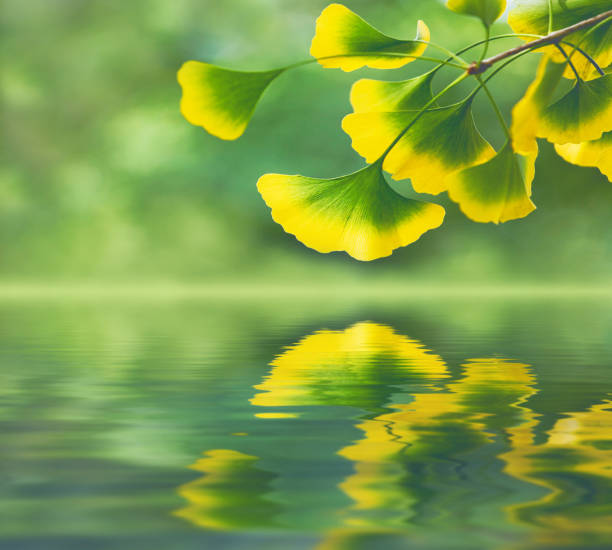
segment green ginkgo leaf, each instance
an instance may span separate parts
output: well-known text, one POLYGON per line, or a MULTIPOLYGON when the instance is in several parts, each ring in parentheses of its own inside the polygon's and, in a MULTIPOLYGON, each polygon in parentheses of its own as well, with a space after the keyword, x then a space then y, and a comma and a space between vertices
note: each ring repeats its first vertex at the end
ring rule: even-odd
MULTIPOLYGON (((547 34, 549 19, 549 0, 513 0, 507 21, 515 33, 522 33, 543 35, 547 34)), ((558 30, 569 26, 612 9, 612 0, 552 0, 552 9, 553 31, 558 30)), ((612 19, 594 29, 587 29, 573 33, 567 40, 574 44, 578 44, 593 57, 600 67, 605 67, 612 63, 612 19)), ((577 53, 572 56, 572 60, 582 78, 590 78, 597 75, 596 71, 589 61, 581 55, 577 53)), ((563 62, 565 57, 553 46, 546 48, 546 53, 550 54, 556 62, 563 62)), ((569 67, 564 75, 571 78, 576 77, 569 67)), ((528 41, 534 38, 521 37, 528 41)))
POLYGON ((444 209, 439 205, 406 198, 393 191, 385 180, 379 162, 349 175, 331 179, 317 179, 296 175, 266 174, 259 179, 257 187, 265 202, 271 209, 273 219, 283 227, 286 232, 292 234, 305 245, 320 252, 344 251, 358 260, 367 261, 390 255, 396 248, 408 245, 420 238, 422 234, 441 225, 445 214, 444 209))
POLYGON ((537 135, 557 144, 574 143, 580 143, 599 139, 604 132, 612 131, 612 73, 589 81, 577 80, 570 91, 539 113, 539 123, 537 127, 537 135))
MULTIPOLYGON (((471 110, 471 100, 455 105, 426 111, 405 133, 384 159, 383 168, 397 180, 410 178, 415 192, 437 194, 447 189, 446 176, 453 172, 484 161, 493 156, 495 152, 488 142, 479 133, 474 123, 471 110)), ((419 111, 359 112, 345 116, 342 122, 342 128, 351 137, 353 148, 368 162, 376 161, 413 120, 419 111)))
POLYGON ((573 144, 555 145, 555 149, 560 156, 568 162, 579 166, 590 167, 596 167, 612 182, 612 132, 608 132, 603 134, 600 139, 577 144, 573 144))
POLYGON ((178 72, 178 81, 182 88, 182 96, 180 106, 181 112, 189 123, 202 127, 211 134, 224 140, 235 140, 243 134, 257 104, 266 88, 284 69, 260 72, 247 72, 230 70, 209 64, 195 61, 186 61, 178 72))
POLYGON ((401 40, 392 38, 383 34, 346 7, 340 4, 331 4, 324 9, 317 20, 315 35, 312 41, 310 52, 324 68, 339 68, 348 72, 367 66, 380 69, 392 69, 401 67, 423 54, 430 38, 430 31, 423 21, 418 21, 416 38, 412 40, 401 40), (405 54, 395 56, 391 54, 405 54))
POLYGON ((431 85, 435 73, 433 71, 418 77, 402 81, 384 81, 369 79, 362 79, 354 83, 351 90, 350 98, 351 104, 355 113, 366 112, 379 112, 403 110, 417 110, 423 107, 432 98, 431 85))
POLYGON ((455 12, 480 18, 486 26, 490 26, 495 21, 499 18, 506 8, 506 0, 447 0, 447 7, 455 12))
POLYGON ((551 102, 553 94, 561 80, 561 78, 566 64, 556 63, 548 56, 543 56, 540 62, 535 79, 528 88, 524 96, 513 108, 511 130, 513 141, 513 146, 516 151, 523 154, 537 153, 538 149, 536 137, 538 132, 539 118, 541 113, 551 102))
POLYGON ((449 197, 460 206, 463 213, 473 221, 484 223, 489 222, 498 223, 524 217, 534 210, 535 206, 531 200, 531 185, 535 172, 535 161, 537 154, 521 155, 515 152, 509 140, 494 157, 483 163, 452 174, 448 179, 449 197))

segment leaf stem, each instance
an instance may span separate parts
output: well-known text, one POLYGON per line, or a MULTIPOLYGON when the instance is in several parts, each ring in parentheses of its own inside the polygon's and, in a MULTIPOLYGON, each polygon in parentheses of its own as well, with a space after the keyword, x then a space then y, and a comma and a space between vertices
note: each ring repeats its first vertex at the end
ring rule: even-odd
POLYGON ((573 51, 569 55, 570 59, 573 55, 577 51, 587 58, 594 67, 599 73, 600 75, 604 76, 605 72, 601 68, 590 55, 580 48, 580 45, 583 44, 588 37, 590 35, 603 25, 609 22, 607 18, 600 22, 596 25, 590 28, 580 39, 577 44, 573 44, 568 42, 563 42, 572 47, 573 51))
MULTIPOLYGON (((530 53, 530 50, 526 50, 507 60, 501 65, 495 69, 492 73, 488 74, 484 81, 485 84, 495 76, 501 71, 508 65, 526 54, 530 53)), ((480 87, 478 87, 473 93, 479 92, 480 87)))
POLYGON ((549 35, 552 33, 553 29, 553 7, 552 0, 548 0, 548 27, 547 34, 549 35))
POLYGON ((568 55, 560 44, 556 44, 557 49, 560 51, 567 61, 567 62, 571 68, 575 75, 578 82, 582 80, 575 66, 568 55))
POLYGON ((415 42, 423 43, 440 51, 446 54, 451 58, 456 60, 467 68, 470 65, 458 55, 462 52, 455 53, 448 49, 442 46, 432 42, 420 40, 415 40, 415 42))
POLYGON ((510 131, 498 105, 490 91, 480 75, 475 75, 481 87, 485 92, 498 118, 508 140, 511 140, 511 136, 510 131))
POLYGON ((473 90, 468 95, 463 101, 467 101, 473 99, 476 94, 482 89, 484 85, 501 71, 508 65, 531 51, 527 50, 518 54, 514 57, 509 59, 502 64, 498 67, 491 73, 473 90))
POLYGON ((587 59, 595 69, 601 76, 605 76, 606 73, 603 70, 598 64, 590 55, 577 45, 564 41, 559 44, 564 44, 569 46, 573 48, 573 51, 569 55, 568 62, 576 51, 577 51, 587 59))
POLYGON ((479 60, 478 63, 479 65, 484 60, 488 51, 490 40, 491 39, 490 34, 490 26, 483 23, 485 28, 485 32, 484 47, 479 60))

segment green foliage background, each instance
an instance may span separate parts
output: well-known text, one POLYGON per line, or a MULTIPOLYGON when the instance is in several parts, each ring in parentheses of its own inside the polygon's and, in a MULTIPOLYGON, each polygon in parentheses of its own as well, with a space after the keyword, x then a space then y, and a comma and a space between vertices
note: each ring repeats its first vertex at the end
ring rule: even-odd
MULTIPOLYGON (((342 253, 322 255, 304 247, 275 224, 255 188, 256 179, 265 172, 297 173, 317 177, 337 176, 362 166, 339 124, 349 110, 348 95, 352 81, 365 75, 388 79, 408 78, 431 65, 420 60, 397 71, 362 71, 350 74, 309 66, 283 75, 266 94, 246 134, 236 142, 222 142, 185 122, 178 110, 180 92, 175 75, 182 62, 191 58, 234 68, 267 69, 306 58, 316 18, 328 0, 4 0, 0 46, 2 58, 3 156, 0 172, 0 278, 12 281, 64 280, 307 283, 333 281, 435 282, 456 284, 569 282, 585 285, 606 283, 612 273, 612 187, 598 171, 565 164, 546 143, 538 160, 533 199, 539 209, 525 219, 498 226, 469 222, 447 198, 436 199, 447 207, 447 222, 412 246, 395 251, 392 257, 363 265, 342 253)), ((346 5, 392 36, 411 37, 419 17, 430 26, 433 40, 456 49, 481 37, 481 23, 452 13, 436 0, 345 0, 346 5)), ((493 81, 492 87, 507 115, 535 73, 538 55, 521 59, 493 81)), ((478 122, 497 147, 502 140, 496 121, 483 95, 475 105, 478 122)), ((393 186, 410 195, 407 181, 393 186)), ((494 30, 507 33, 508 27, 499 22, 494 30)))

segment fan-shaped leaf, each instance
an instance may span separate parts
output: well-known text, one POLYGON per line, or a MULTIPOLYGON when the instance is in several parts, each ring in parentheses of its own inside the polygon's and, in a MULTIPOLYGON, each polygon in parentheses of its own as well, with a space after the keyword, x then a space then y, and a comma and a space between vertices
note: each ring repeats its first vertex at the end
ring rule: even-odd
POLYGON ((412 40, 398 40, 385 35, 373 27, 356 14, 341 4, 331 4, 324 9, 317 20, 315 35, 312 41, 310 52, 324 68, 339 68, 348 72, 367 66, 380 69, 392 69, 401 67, 423 54, 428 45, 419 41, 429 42, 430 32, 424 22, 418 21, 416 38, 412 40), (384 54, 406 54, 416 57, 393 56, 384 54))
POLYGON ((490 26, 494 21, 498 19, 506 8, 506 0, 447 0, 447 7, 453 11, 463 14, 475 16, 480 18, 486 26, 490 26))
POLYGON ((577 144, 554 145, 557 153, 568 162, 579 166, 592 167, 596 167, 612 182, 612 132, 606 132, 600 139, 577 144))
POLYGON ((535 206, 530 199, 531 193, 531 185, 535 171, 535 161, 537 153, 526 156, 513 152, 512 144, 508 141, 504 147, 491 159, 483 163, 455 173, 448 178, 449 197, 458 204, 465 215, 474 221, 483 223, 488 222, 498 223, 524 217, 534 210, 535 206))
POLYGON ((380 165, 376 163, 352 174, 332 179, 318 179, 295 175, 267 174, 258 180, 258 190, 271 210, 273 219, 307 246, 323 253, 342 250, 358 260, 367 261, 390 255, 394 249, 414 242, 424 233, 441 225, 444 217, 444 210, 441 206, 402 197, 389 187, 381 171, 380 165))
MULTIPOLYGON (((471 111, 471 101, 452 106, 426 111, 410 128, 393 148, 384 160, 383 168, 392 174, 395 180, 410 178, 414 189, 418 192, 437 194, 447 189, 445 179, 448 174, 486 160, 495 154, 494 150, 480 134, 475 126, 471 111)), ((355 113, 348 115, 342 121, 343 130, 351 137, 353 148, 370 163, 376 161, 396 138, 415 118, 417 111, 394 111, 390 112, 355 113)))
POLYGON ((587 81, 577 80, 571 90, 558 100, 544 109, 540 114, 540 121, 536 136, 545 138, 554 143, 562 144, 569 143, 579 143, 599 139, 603 133, 612 130, 612 74, 587 81))
POLYGON ((431 83, 435 73, 430 72, 418 77, 403 81, 384 81, 368 79, 362 79, 354 83, 351 90, 350 98, 351 104, 355 113, 364 112, 378 112, 421 109, 431 98, 431 83))
MULTIPOLYGON (((549 13, 549 5, 548 0, 513 0, 509 14, 508 22, 515 33, 521 33, 545 35, 548 29, 549 13)), ((564 28, 588 18, 596 16, 612 8, 612 0, 554 0, 552 4, 553 8, 553 30, 558 30, 564 28)), ((567 40, 574 44, 578 44, 593 57, 600 67, 605 67, 612 63, 612 19, 591 31, 587 29, 573 33, 567 40)), ((577 52, 571 59, 584 79, 598 75, 590 62, 577 52)), ((546 50, 556 62, 563 62, 565 57, 552 45, 546 50)), ((569 67, 564 76, 572 78, 576 77, 569 67)), ((534 39, 525 37, 527 41, 534 39)))
POLYGON ((283 69, 261 72, 249 72, 235 71, 196 61, 187 61, 178 72, 178 79, 183 91, 180 107, 183 115, 191 124, 202 127, 211 134, 224 140, 234 140, 241 136, 244 132, 258 101, 268 85, 283 72, 283 69))
POLYGON ((537 153, 538 149, 536 138, 540 114, 548 105, 557 86, 560 81, 565 65, 553 62, 549 57, 544 56, 540 62, 535 80, 528 88, 524 96, 514 107, 512 113, 512 122, 511 131, 513 139, 513 146, 516 151, 523 154, 537 153))

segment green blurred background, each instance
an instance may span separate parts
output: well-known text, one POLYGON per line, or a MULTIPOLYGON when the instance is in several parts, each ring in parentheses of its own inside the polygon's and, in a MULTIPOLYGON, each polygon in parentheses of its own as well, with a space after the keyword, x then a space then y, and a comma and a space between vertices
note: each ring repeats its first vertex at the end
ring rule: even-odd
MULTIPOLYGON (((388 258, 369 263, 356 262, 343 253, 322 255, 304 247, 273 222, 254 185, 263 172, 282 172, 327 177, 344 174, 362 165, 339 124, 349 109, 348 94, 352 82, 365 75, 394 80, 417 74, 431 65, 420 61, 394 72, 362 71, 348 74, 311 65, 282 75, 265 96, 246 134, 236 142, 223 142, 188 124, 179 113, 180 92, 175 73, 184 60, 196 59, 234 68, 267 69, 307 58, 316 16, 329 1, 321 0, 3 0, 1 31, 3 129, 2 166, 0 170, 0 278, 6 282, 141 282, 290 284, 363 283, 516 284, 568 284, 585 286, 606 284, 612 272, 612 228, 609 215, 612 187, 597 170, 573 167, 556 156, 550 145, 542 143, 533 196, 538 209, 526 219, 497 226, 469 222, 445 196, 433 199, 448 207, 445 225, 388 258)), ((343 3, 392 36, 412 38, 417 18, 431 26, 432 40, 456 49, 481 37, 480 22, 448 12, 438 0, 347 0, 343 3)), ((538 56, 527 56, 494 79, 493 89, 507 116, 533 76, 538 56)), ((496 146, 501 143, 498 125, 484 96, 477 99, 476 116, 482 130, 496 146)), ((394 186, 410 195, 408 181, 394 186)), ((499 22, 494 31, 507 32, 508 26, 499 22)), ((453 75, 449 72, 439 79, 438 86, 453 75)), ((495 48, 511 47, 513 40, 495 48)))

